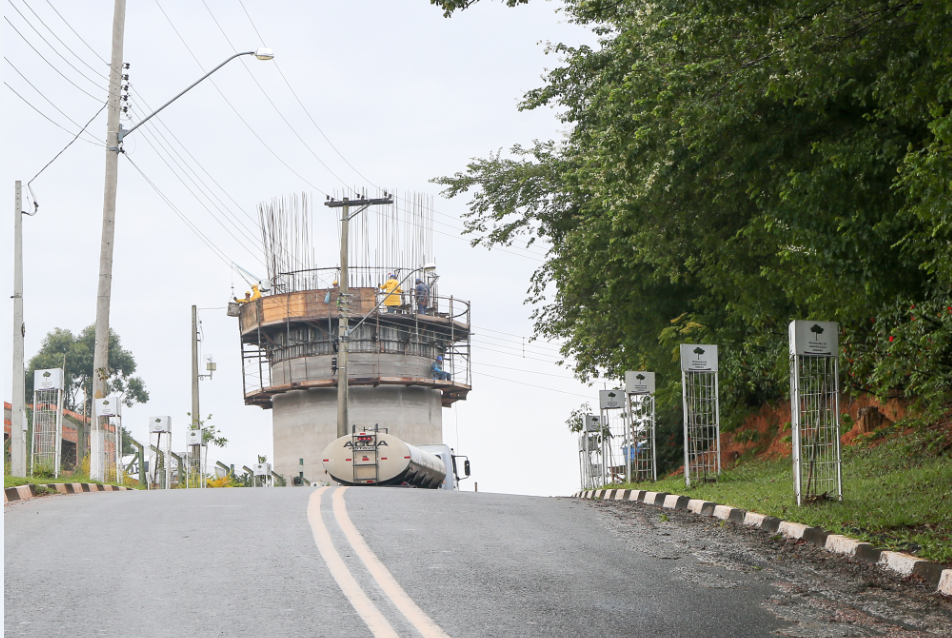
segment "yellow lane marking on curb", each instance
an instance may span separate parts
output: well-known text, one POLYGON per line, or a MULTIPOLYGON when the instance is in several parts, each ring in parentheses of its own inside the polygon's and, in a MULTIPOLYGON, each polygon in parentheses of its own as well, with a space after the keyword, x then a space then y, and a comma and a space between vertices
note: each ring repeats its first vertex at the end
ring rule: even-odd
POLYGON ((307 511, 307 516, 315 542, 321 555, 338 585, 356 611, 376 638, 399 638, 399 636, 359 585, 335 548, 322 518, 320 508, 322 494, 329 488, 321 487, 310 495, 307 511))
POLYGON ((334 513, 338 523, 356 553, 380 587, 397 608, 424 638, 450 638, 410 597, 368 546, 363 537, 353 524, 346 510, 344 494, 348 487, 340 487, 332 495, 334 513))

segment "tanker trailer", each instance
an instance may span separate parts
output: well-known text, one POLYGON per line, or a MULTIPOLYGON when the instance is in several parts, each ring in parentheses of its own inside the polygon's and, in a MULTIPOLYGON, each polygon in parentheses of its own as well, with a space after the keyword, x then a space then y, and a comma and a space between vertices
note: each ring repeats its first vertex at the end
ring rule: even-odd
POLYGON ((447 474, 447 467, 440 457, 420 449, 384 432, 373 430, 364 430, 341 437, 330 443, 323 452, 323 464, 329 475, 336 481, 345 485, 374 485, 383 486, 407 484, 422 488, 440 488, 447 474))

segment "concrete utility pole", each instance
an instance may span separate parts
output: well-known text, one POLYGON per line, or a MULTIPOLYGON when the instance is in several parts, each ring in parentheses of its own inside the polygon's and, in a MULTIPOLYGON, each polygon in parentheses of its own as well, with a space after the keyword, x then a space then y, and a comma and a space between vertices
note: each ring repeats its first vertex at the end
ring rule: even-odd
POLYGON ((348 198, 343 198, 343 203, 341 215, 342 226, 341 237, 341 272, 339 286, 340 291, 338 372, 338 403, 337 436, 342 437, 348 433, 348 393, 349 387, 348 378, 349 370, 348 366, 349 352, 348 338, 349 316, 349 274, 348 267, 349 245, 349 211, 348 198))
POLYGON ((338 207, 342 208, 341 217, 342 228, 341 233, 341 253, 340 298, 338 364, 338 408, 337 437, 345 436, 349 431, 348 397, 349 391, 348 380, 349 338, 349 282, 348 278, 349 220, 373 205, 388 205, 394 203, 391 196, 380 199, 366 199, 350 200, 344 197, 341 201, 333 200, 326 201, 325 205, 333 208, 338 207), (349 213, 351 206, 360 207, 353 215, 349 213))
MULTIPOLYGON (((198 352, 198 329, 197 306, 193 305, 191 318, 192 324, 191 350, 192 358, 192 417, 190 427, 193 430, 200 429, 199 381, 198 352)), ((196 465, 200 466, 201 445, 189 445, 189 475, 196 470, 196 465)))
MULTIPOLYGON (((123 61, 124 31, 126 0, 115 0, 108 100, 105 180, 99 280, 96 310, 96 325, 93 370, 93 402, 106 396, 109 365, 108 357, 109 335, 109 315, 110 311, 118 165, 121 81, 123 61)), ((91 478, 103 481, 105 467, 104 446, 97 440, 91 460, 91 478)), ((86 451, 82 441, 77 441, 77 462, 80 466, 86 451)), ((91 424, 93 432, 100 436, 98 418, 93 409, 91 424)))
POLYGON ((14 284, 13 352, 11 430, 11 476, 26 477, 26 446, 22 427, 25 416, 24 336, 25 328, 23 309, 22 222, 22 200, 21 181, 15 181, 14 284))

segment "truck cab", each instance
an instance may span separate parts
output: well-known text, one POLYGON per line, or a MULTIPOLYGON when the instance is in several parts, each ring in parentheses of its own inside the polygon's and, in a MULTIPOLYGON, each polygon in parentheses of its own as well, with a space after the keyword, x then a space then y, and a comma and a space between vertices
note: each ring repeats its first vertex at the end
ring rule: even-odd
POLYGON ((444 444, 429 444, 427 445, 416 445, 416 447, 440 458, 447 469, 446 475, 440 489, 455 490, 459 488, 459 481, 470 477, 470 463, 467 456, 455 455, 453 449, 444 444), (457 463, 457 459, 463 459, 462 469, 463 471, 463 476, 459 475, 457 463))

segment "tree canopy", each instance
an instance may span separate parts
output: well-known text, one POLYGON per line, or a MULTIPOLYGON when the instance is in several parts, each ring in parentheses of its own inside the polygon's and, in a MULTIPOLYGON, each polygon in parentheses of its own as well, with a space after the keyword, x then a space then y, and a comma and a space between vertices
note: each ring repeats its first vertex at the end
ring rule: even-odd
MULTIPOLYGON (((466 224, 476 243, 505 245, 541 237, 552 247, 543 266, 534 273, 529 293, 539 335, 563 340, 582 380, 604 374, 619 379, 627 368, 659 371, 658 407, 675 409, 680 392, 676 353, 679 342, 709 342, 721 345, 722 407, 731 416, 787 393, 786 324, 793 319, 833 320, 841 323, 844 377, 854 391, 905 393, 936 409, 947 401, 952 381, 952 191, 952 4, 946 1, 776 0, 766 2, 566 0, 564 12, 599 35, 597 46, 551 46, 562 62, 525 96, 520 109, 554 106, 570 130, 564 139, 521 145, 471 161, 464 171, 436 179, 447 196, 471 195, 466 224)), ((448 14, 473 3, 441 2, 448 14)))
MULTIPOLYGON (((87 402, 92 395, 93 355, 95 340, 95 326, 91 325, 75 335, 68 329, 56 328, 47 334, 38 353, 29 362, 26 383, 27 396, 31 396, 33 391, 33 372, 39 369, 64 368, 64 381, 65 387, 64 408, 79 412, 84 398, 87 402)), ((108 357, 109 369, 107 387, 109 394, 121 394, 123 402, 127 407, 148 401, 149 394, 142 379, 133 375, 136 370, 136 363, 132 353, 122 347, 118 335, 110 329, 108 357)), ((86 414, 91 414, 87 407, 86 414)))

